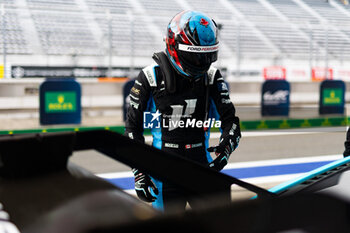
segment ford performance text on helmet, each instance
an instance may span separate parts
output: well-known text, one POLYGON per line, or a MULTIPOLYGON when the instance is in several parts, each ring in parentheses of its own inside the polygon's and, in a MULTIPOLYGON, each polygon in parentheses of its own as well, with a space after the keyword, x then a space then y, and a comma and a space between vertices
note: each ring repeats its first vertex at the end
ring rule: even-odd
POLYGON ((170 62, 177 71, 184 76, 189 77, 196 77, 206 73, 211 64, 217 60, 218 48, 217 31, 217 27, 214 21, 203 13, 194 11, 183 11, 176 15, 170 22, 167 29, 167 33, 165 41, 166 43, 166 52, 170 62))

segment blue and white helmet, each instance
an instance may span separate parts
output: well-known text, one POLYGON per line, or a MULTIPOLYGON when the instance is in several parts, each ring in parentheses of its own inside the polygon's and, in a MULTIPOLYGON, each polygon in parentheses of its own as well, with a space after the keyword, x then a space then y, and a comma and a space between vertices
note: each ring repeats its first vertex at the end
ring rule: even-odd
POLYGON ((168 25, 167 30, 167 34, 165 39, 166 45, 166 52, 172 66, 182 75, 188 77, 197 77, 203 75, 209 68, 211 64, 217 60, 218 49, 219 47, 217 35, 218 35, 218 31, 216 23, 209 17, 201 12, 193 11, 183 11, 174 16, 168 25))

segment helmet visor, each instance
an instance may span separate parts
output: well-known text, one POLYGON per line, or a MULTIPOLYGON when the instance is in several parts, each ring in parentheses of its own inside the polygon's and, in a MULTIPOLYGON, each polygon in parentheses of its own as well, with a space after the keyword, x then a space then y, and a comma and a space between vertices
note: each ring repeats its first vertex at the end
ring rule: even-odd
POLYGON ((180 44, 179 43, 178 52, 179 59, 181 62, 184 70, 192 75, 197 75, 205 73, 209 68, 211 64, 217 60, 217 57, 219 45, 218 44, 211 46, 196 46, 180 44))

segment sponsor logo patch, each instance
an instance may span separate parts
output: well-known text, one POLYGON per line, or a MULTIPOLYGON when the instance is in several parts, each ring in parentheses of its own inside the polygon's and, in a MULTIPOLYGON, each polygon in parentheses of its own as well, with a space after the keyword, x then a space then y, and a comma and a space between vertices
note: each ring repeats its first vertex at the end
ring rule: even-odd
POLYGON ((182 51, 191 52, 203 53, 214 52, 218 51, 219 47, 219 45, 218 44, 211 46, 196 46, 181 44, 180 43, 178 49, 182 51))
POLYGON ((131 92, 132 92, 136 95, 139 95, 140 93, 140 89, 138 89, 134 87, 132 87, 131 92))

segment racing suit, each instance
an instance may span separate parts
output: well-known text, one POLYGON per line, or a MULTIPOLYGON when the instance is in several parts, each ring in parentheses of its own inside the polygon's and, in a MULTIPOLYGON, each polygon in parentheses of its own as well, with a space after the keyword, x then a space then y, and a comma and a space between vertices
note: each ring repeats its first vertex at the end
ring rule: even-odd
MULTIPOLYGON (((216 68, 212 67, 208 70, 207 75, 209 88, 207 89, 204 77, 189 79, 180 75, 171 67, 164 67, 161 63, 157 64, 155 63, 145 68, 140 72, 130 93, 130 105, 127 116, 125 134, 131 138, 137 140, 144 142, 143 131, 144 117, 144 112, 160 112, 160 128, 151 129, 153 137, 153 146, 164 151, 172 152, 196 162, 206 165, 213 160, 210 155, 206 150, 208 146, 209 136, 209 131, 204 127, 199 127, 194 122, 200 120, 205 120, 207 111, 209 114, 207 118, 211 119, 220 117, 222 134, 221 139, 233 131, 240 136, 239 119, 235 114, 235 109, 229 97, 229 92, 223 78, 220 73, 216 68), (170 68, 168 71, 173 72, 176 82, 176 90, 173 94, 168 92, 165 84, 166 81, 163 69, 170 68), (209 104, 208 109, 206 109, 206 89, 209 90, 209 104), (179 121, 183 121, 183 125, 175 123, 179 121)), ((171 185, 154 180, 159 192, 153 206, 165 210, 168 204, 175 200, 182 203, 183 207, 190 201, 186 199, 184 193, 171 185)))

